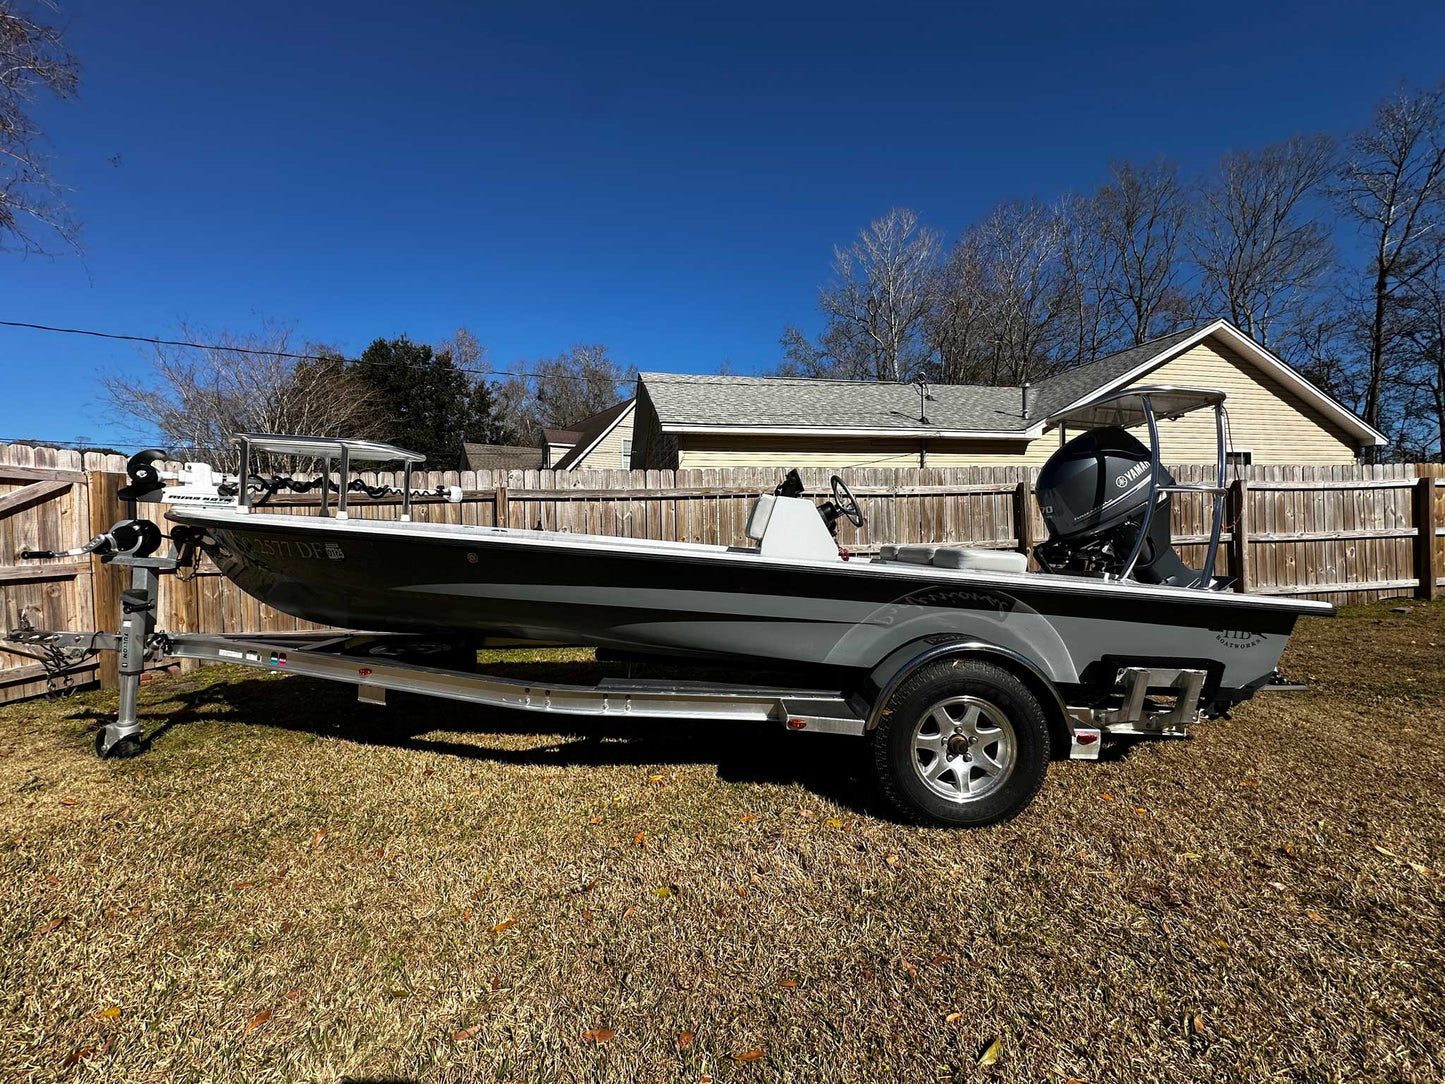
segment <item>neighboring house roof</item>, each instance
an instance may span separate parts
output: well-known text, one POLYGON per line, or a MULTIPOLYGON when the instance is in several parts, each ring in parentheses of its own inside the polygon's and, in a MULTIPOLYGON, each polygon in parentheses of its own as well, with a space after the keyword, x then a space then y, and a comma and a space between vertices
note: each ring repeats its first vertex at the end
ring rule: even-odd
POLYGON ((550 445, 562 445, 571 446, 576 444, 580 435, 576 430, 552 429, 543 429, 543 443, 550 445))
POLYGON ((665 433, 704 432, 746 434, 787 432, 855 436, 952 437, 1009 440, 1034 439, 1046 432, 1048 417, 1131 382, 1209 336, 1219 334, 1231 348, 1269 374, 1363 444, 1385 444, 1387 438, 1228 322, 1220 320, 1166 335, 1039 381, 1029 388, 1028 417, 1023 416, 1021 387, 928 385, 927 423, 921 422, 918 385, 793 378, 704 376, 651 372, 639 374, 665 433))
POLYGON ((1031 404, 1038 405, 1038 417, 1043 418, 1101 392, 1111 384, 1142 366, 1149 366, 1159 355, 1170 352, 1196 335, 1197 328, 1188 328, 1077 366, 1035 384, 1031 390, 1031 404))
POLYGON ((926 424, 920 421, 920 391, 917 385, 799 378, 709 376, 648 372, 639 374, 665 432, 724 429, 754 431, 798 430, 887 435, 976 435, 981 432, 996 432, 1018 439, 1031 424, 1021 416, 1021 389, 990 386, 958 385, 930 385, 926 424))
POLYGON ((558 470, 573 469, 619 424, 633 412, 636 400, 632 398, 619 403, 575 424, 576 439, 572 447, 553 467, 558 470))
POLYGON ((517 470, 540 469, 544 466, 545 454, 541 447, 464 443, 467 470, 517 470))

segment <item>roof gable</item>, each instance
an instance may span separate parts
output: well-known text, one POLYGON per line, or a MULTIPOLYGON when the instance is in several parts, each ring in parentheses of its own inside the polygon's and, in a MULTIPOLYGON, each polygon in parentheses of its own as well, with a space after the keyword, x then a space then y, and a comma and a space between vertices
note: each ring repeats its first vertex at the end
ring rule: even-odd
POLYGON ((575 424, 576 438, 572 448, 553 466, 556 470, 571 469, 591 452, 635 407, 636 399, 632 397, 575 424))

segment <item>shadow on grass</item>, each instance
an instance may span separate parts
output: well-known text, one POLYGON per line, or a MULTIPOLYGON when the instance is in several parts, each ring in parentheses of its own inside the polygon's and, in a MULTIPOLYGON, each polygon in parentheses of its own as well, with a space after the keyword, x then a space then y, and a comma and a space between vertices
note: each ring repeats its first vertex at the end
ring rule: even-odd
MULTIPOLYGON (((237 675, 198 684, 180 678, 152 688, 155 698, 142 707, 148 744, 163 743, 174 728, 198 724, 262 727, 500 764, 551 768, 715 764, 722 780, 739 783, 798 784, 859 814, 886 818, 892 815, 873 789, 867 747, 855 737, 791 733, 776 724, 654 720, 636 721, 510 711, 392 691, 384 708, 357 703, 351 686, 290 676, 237 675), (561 739, 521 749, 462 740, 463 735, 543 735, 561 739)), ((110 713, 88 709, 69 716, 95 730, 114 719, 110 713)))

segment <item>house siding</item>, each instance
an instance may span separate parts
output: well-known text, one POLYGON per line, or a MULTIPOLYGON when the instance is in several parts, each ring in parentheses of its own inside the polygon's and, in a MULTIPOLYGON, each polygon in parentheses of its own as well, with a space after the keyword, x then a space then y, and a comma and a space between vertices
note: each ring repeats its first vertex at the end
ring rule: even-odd
MULTIPOLYGON (((1357 449, 1352 436, 1333 424, 1292 391, 1218 341, 1206 340, 1144 375, 1135 383, 1184 385, 1217 388, 1226 392, 1232 448, 1250 450, 1254 464, 1332 465, 1354 463, 1357 449)), ((1217 455, 1213 411, 1201 411, 1178 420, 1160 424, 1161 458, 1170 463, 1213 463, 1217 455)))
POLYGON ((568 469, 592 470, 601 469, 630 469, 630 463, 622 458, 623 441, 632 439, 636 414, 636 407, 628 412, 594 448, 568 469))
MULTIPOLYGON (((733 436, 702 434, 680 434, 678 438, 677 466, 684 468, 761 467, 875 468, 919 468, 921 442, 915 438, 865 438, 788 436, 733 436)), ((935 467, 978 465, 1021 465, 1034 462, 1035 450, 1020 442, 933 440, 927 442, 926 466, 935 467)), ((1037 462, 1042 463, 1057 444, 1052 441, 1036 441, 1036 445, 1048 445, 1038 451, 1037 462)))

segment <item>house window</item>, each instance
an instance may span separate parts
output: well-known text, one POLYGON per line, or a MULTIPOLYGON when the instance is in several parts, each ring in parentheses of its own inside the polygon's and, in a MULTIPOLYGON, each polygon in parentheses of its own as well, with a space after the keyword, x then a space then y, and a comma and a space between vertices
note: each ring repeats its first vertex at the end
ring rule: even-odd
POLYGON ((631 463, 633 442, 631 438, 622 438, 622 448, 621 456, 622 462, 623 469, 630 469, 631 463))
POLYGON ((1238 450, 1229 450, 1226 454, 1226 460, 1229 465, 1236 466, 1248 466, 1252 465, 1252 451, 1248 449, 1242 449, 1238 450))

